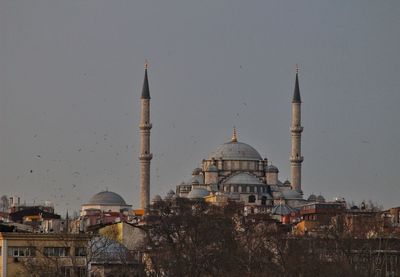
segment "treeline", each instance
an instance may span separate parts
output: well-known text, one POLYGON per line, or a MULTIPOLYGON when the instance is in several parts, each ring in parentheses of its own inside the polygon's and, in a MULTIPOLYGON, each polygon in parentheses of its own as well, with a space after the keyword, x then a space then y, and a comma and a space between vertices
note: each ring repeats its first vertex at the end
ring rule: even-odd
POLYGON ((185 199, 178 198, 157 201, 153 206, 150 214, 147 218, 147 224, 141 227, 145 231, 144 258, 146 276, 284 276, 386 276, 387 272, 398 274, 398 252, 400 245, 397 240, 359 240, 342 235, 334 230, 327 231, 326 236, 317 238, 292 236, 290 227, 278 223, 266 214, 244 215, 242 206, 233 203, 223 207, 208 204, 202 201, 195 202, 185 199), (387 252, 393 255, 389 258, 383 254, 387 252))

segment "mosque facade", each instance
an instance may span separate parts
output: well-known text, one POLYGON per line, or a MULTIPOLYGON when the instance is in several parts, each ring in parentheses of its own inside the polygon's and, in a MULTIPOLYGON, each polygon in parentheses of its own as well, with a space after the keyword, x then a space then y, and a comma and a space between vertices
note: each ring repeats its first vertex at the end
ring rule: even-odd
POLYGON ((289 159, 290 163, 291 180, 283 181, 279 180, 279 170, 276 166, 269 164, 267 158, 263 158, 256 149, 248 144, 239 141, 235 127, 231 140, 218 146, 208 157, 201 162, 201 166, 193 170, 191 179, 187 182, 184 182, 176 186, 176 195, 179 197, 186 197, 192 199, 209 199, 216 198, 244 203, 247 206, 264 207, 272 207, 280 205, 285 205, 295 208, 304 204, 308 200, 303 199, 303 193, 301 185, 301 167, 303 160, 301 153, 301 136, 303 129, 301 125, 301 101, 298 74, 298 69, 296 75, 294 91, 292 102, 291 126, 290 130, 291 134, 291 154, 289 159))

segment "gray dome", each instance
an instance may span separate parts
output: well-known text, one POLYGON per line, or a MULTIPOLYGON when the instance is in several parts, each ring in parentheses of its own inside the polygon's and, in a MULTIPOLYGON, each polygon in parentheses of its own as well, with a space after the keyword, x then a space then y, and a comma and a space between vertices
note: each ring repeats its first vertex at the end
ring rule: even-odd
POLYGON ((168 199, 173 198, 175 197, 175 193, 171 188, 167 193, 166 198, 170 198, 168 199))
POLYGON ((222 183, 226 184, 230 184, 247 185, 265 185, 259 178, 251 174, 247 173, 240 173, 230 177, 222 183))
POLYGON ((209 195, 209 191, 207 189, 198 187, 194 187, 189 193, 187 196, 187 198, 192 199, 201 199, 209 195))
POLYGON ((202 169, 200 168, 195 168, 194 170, 193 168, 192 175, 196 176, 200 174, 202 171, 202 169))
POLYGON ((277 167, 273 165, 269 165, 267 168, 267 172, 270 173, 279 173, 279 171, 277 167))
POLYGON ((321 195, 319 195, 316 199, 317 202, 325 202, 325 198, 321 195))
POLYGON ((158 202, 162 201, 162 199, 160 195, 155 195, 157 196, 154 196, 153 200, 153 204, 154 202, 158 202))
POLYGON ((218 147, 216 151, 210 154, 209 159, 215 158, 213 159, 234 160, 262 160, 261 155, 251 146, 245 143, 232 141, 223 144, 218 147))
POLYGON ((215 165, 211 164, 207 167, 207 170, 205 171, 210 172, 218 172, 218 169, 215 165))
POLYGON ((281 204, 274 206, 272 209, 272 214, 279 215, 287 215, 293 213, 291 212, 295 212, 295 210, 286 204, 281 204))
POLYGON ((315 202, 317 199, 316 195, 312 194, 308 197, 308 201, 313 202, 315 202))
POLYGON ((121 196, 116 193, 109 191, 102 191, 92 196, 89 201, 88 204, 93 205, 118 205, 122 206, 127 205, 125 201, 121 196))
POLYGON ((188 183, 191 184, 194 182, 198 182, 198 184, 204 184, 204 178, 202 174, 198 175, 196 175, 192 177, 188 183))
POLYGON ((300 193, 294 190, 286 190, 282 191, 282 194, 285 199, 302 199, 302 197, 300 193))

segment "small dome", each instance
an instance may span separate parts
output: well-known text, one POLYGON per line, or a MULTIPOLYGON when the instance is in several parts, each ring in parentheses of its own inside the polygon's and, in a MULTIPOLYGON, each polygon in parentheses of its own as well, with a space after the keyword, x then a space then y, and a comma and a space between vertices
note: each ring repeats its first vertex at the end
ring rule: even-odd
POLYGON ((262 160, 261 155, 251 146, 245 143, 233 141, 230 141, 219 146, 216 151, 209 155, 209 159, 213 159, 234 160, 262 160))
POLYGON ((207 170, 205 171, 210 172, 218 172, 218 169, 215 165, 211 164, 207 167, 207 170))
POLYGON ((125 201, 121 196, 116 193, 109 191, 103 191, 96 194, 91 197, 88 203, 90 205, 111 205, 109 206, 116 205, 120 205, 122 206, 127 205, 125 201))
POLYGON ((317 202, 325 202, 325 198, 321 195, 319 195, 316 199, 317 202))
POLYGON ((200 168, 195 168, 194 170, 193 168, 192 175, 194 175, 195 176, 200 174, 202 171, 202 169, 200 168))
POLYGON ((155 197, 154 195, 153 202, 153 203, 156 202, 162 201, 162 199, 160 195, 156 195, 155 197))
POLYGON ((196 175, 192 176, 192 177, 188 183, 189 184, 193 184, 193 182, 197 182, 199 184, 204 184, 204 177, 201 173, 200 175, 196 175))
POLYGON ((247 185, 265 185, 259 178, 254 175, 247 173, 240 173, 230 177, 223 182, 224 184, 228 184, 247 185))
POLYGON ((187 198, 192 199, 201 199, 209 195, 209 191, 207 189, 198 187, 194 187, 189 193, 187 196, 187 198))
POLYGON ((285 199, 302 199, 302 197, 300 193, 294 190, 286 190, 282 191, 282 194, 285 199))
POLYGON ((308 197, 308 201, 311 202, 316 202, 317 199, 316 195, 312 194, 308 197))
POLYGON ((285 180, 282 185, 286 186, 290 186, 291 184, 289 180, 285 180))
POLYGON ((266 170, 268 173, 279 173, 279 171, 277 167, 273 165, 269 165, 266 170))
POLYGON ((288 205, 286 204, 281 204, 274 206, 272 209, 272 214, 277 215, 287 215, 292 213, 296 211, 288 205))
POLYGON ((192 185, 197 186, 195 185, 199 185, 199 181, 197 179, 193 179, 195 180, 192 180, 192 185))
POLYGON ((171 189, 167 192, 167 196, 165 197, 169 198, 173 198, 175 196, 175 192, 171 189))

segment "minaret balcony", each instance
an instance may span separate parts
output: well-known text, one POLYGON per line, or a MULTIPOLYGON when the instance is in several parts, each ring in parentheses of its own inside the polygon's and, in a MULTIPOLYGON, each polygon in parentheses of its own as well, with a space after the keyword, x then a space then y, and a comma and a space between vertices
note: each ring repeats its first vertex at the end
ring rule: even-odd
POLYGON ((303 127, 301 126, 292 126, 290 130, 292 131, 290 132, 299 133, 303 132, 303 127))
POLYGON ((140 130, 150 130, 152 128, 152 124, 150 123, 146 123, 144 124, 140 124, 139 126, 140 130))
POLYGON ((290 158, 290 162, 295 163, 299 163, 303 162, 304 158, 303 156, 291 156, 290 158))
POLYGON ((142 154, 139 156, 139 160, 151 160, 153 156, 152 154, 142 154))

